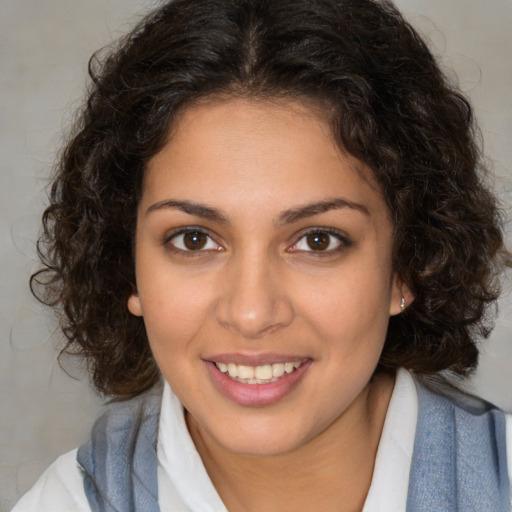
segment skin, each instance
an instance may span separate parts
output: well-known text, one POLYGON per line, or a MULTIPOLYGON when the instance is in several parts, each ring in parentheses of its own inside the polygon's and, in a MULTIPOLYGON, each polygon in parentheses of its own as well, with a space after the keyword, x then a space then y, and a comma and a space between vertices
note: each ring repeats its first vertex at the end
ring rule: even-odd
POLYGON ((386 204, 368 169, 338 148, 324 119, 310 106, 292 102, 258 102, 240 99, 205 102, 182 112, 163 150, 148 163, 138 214, 136 237, 136 265, 137 291, 127 301, 132 314, 143 317, 154 357, 163 375, 186 408, 188 427, 208 472, 227 508, 232 511, 267 510, 361 510, 370 484, 376 452, 393 385, 392 377, 372 377, 384 344, 389 317, 400 312, 401 296, 412 302, 409 290, 393 273, 391 260, 393 227, 386 204), (257 360, 276 356, 307 362, 307 367, 292 390, 272 404, 254 406, 237 403, 221 393, 213 381, 207 362, 239 357, 257 360), (183 228, 202 229, 202 249, 190 250, 186 244, 196 235, 182 234, 183 228), (325 242, 321 249, 311 243, 311 229, 325 242))

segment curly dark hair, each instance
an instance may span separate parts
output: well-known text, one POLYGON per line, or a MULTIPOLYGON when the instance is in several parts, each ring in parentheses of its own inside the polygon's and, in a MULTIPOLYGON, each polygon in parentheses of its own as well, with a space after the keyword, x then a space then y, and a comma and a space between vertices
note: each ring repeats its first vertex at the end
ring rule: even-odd
POLYGON ((412 290, 416 299, 404 313, 391 318, 379 369, 391 371, 401 366, 426 375, 448 370, 463 376, 475 368, 478 357, 477 339, 489 335, 492 321, 488 306, 499 296, 499 274, 505 260, 500 215, 496 200, 483 183, 484 174, 472 109, 460 92, 445 78, 424 42, 389 1, 361 0, 173 0, 154 11, 114 47, 93 56, 89 66, 92 82, 87 102, 57 168, 50 194, 50 203, 43 216, 43 231, 37 247, 44 267, 31 277, 31 287, 38 298, 59 311, 66 341, 64 352, 83 355, 88 362, 93 384, 102 393, 122 398, 133 396, 153 386, 160 376, 150 349, 142 319, 129 314, 126 300, 135 289, 133 245, 136 214, 146 164, 163 146, 178 112, 204 97, 223 96, 257 98, 302 98, 320 105, 332 121, 332 131, 341 148, 369 166, 381 186, 395 225, 393 257, 395 271, 412 290))

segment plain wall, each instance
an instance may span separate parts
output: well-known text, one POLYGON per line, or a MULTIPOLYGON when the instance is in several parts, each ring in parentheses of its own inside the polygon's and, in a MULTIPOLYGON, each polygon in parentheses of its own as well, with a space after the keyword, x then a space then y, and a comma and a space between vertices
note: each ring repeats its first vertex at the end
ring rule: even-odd
MULTIPOLYGON (((58 367, 54 345, 60 341, 54 318, 31 297, 27 284, 30 273, 37 267, 34 245, 45 200, 44 190, 64 130, 71 123, 73 109, 79 104, 86 81, 86 64, 91 53, 125 32, 155 0, 2 0, 0 4, 0 252, 2 264, 0 270, 0 512, 5 512, 57 455, 75 447, 83 440, 99 408, 99 400, 87 387, 87 378, 73 380, 58 367)), ((462 88, 473 101, 484 137, 486 154, 493 159, 496 176, 496 189, 507 205, 512 199, 512 76, 511 53, 512 0, 400 0, 396 3, 429 40, 444 66, 457 72, 462 88)), ((481 367, 474 381, 476 392, 512 411, 511 369, 512 363, 510 283, 505 283, 509 294, 500 303, 500 316, 491 340, 484 345, 481 367)), ((83 377, 83 370, 76 366, 67 368, 70 373, 83 377)))

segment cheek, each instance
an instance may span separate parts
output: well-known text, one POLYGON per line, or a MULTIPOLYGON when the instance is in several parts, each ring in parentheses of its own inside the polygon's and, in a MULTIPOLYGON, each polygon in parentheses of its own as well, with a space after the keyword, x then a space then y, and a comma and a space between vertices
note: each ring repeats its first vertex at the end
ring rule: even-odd
POLYGON ((325 279, 312 282, 306 282, 295 291, 295 297, 300 299, 305 309, 319 317, 323 317, 327 322, 330 318, 337 317, 344 318, 345 321, 357 323, 375 315, 381 315, 388 316, 389 305, 391 298, 391 287, 389 273, 371 272, 354 272, 349 272, 330 275, 325 279))
POLYGON ((184 346, 193 338, 204 323, 210 309, 210 296, 206 287, 189 279, 184 280, 176 276, 146 283, 150 286, 141 286, 139 292, 146 329, 150 344, 155 351, 161 346, 165 348, 172 346, 176 348, 184 346))
POLYGON ((327 279, 308 284, 295 292, 295 297, 300 297, 301 305, 297 304, 297 311, 301 311, 310 324, 314 325, 316 332, 325 340, 330 340, 332 344, 332 350, 353 352, 364 346, 374 345, 377 349, 383 344, 386 335, 389 318, 389 306, 391 298, 391 289, 389 272, 385 269, 376 271, 368 271, 363 267, 359 268, 353 267, 350 272, 342 272, 327 279))

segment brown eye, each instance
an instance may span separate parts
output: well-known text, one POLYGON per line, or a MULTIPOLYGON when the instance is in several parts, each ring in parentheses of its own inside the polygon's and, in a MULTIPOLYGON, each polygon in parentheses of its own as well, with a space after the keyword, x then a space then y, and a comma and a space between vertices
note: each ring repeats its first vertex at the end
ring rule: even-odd
POLYGON ((186 248, 190 250, 198 250, 202 249, 206 246, 208 239, 207 235, 201 232, 188 232, 183 235, 183 243, 186 248))
POLYGON ((342 251, 352 245, 352 243, 344 233, 328 228, 318 228, 305 233, 288 249, 290 252, 315 253, 319 256, 322 255, 333 255, 342 251))
POLYGON ((329 246, 331 242, 331 237, 329 234, 321 232, 311 233, 311 234, 307 235, 306 240, 308 246, 311 250, 316 251, 322 251, 326 250, 329 246))
POLYGON ((221 247, 205 232, 199 230, 195 230, 184 230, 173 235, 163 242, 166 245, 170 245, 175 249, 182 252, 193 252, 217 250, 221 250, 221 247))

